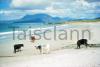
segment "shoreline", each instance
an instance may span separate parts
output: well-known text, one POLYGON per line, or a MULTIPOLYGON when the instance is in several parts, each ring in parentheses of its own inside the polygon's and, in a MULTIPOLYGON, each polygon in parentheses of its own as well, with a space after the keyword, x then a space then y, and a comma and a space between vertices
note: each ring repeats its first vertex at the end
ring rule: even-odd
MULTIPOLYGON (((53 33, 54 31, 53 30, 54 30, 54 27, 56 27, 57 32, 56 33, 59 34, 60 30, 66 30, 66 32, 68 32, 69 33, 72 30, 82 31, 82 30, 90 30, 96 32, 96 31, 94 31, 95 29, 99 29, 100 27, 99 24, 100 24, 100 22, 97 23, 80 23, 80 24, 77 24, 77 23, 79 23, 78 21, 76 24, 71 23, 71 24, 63 24, 64 25, 50 26, 50 27, 35 28, 35 29, 31 28, 26 30, 26 35, 29 36, 28 34, 32 33, 33 34, 32 32, 36 30, 40 30, 41 32, 40 34, 42 34, 46 30, 50 31, 48 33, 50 32, 53 33), (98 24, 98 27, 97 27, 98 24), (83 25, 83 24, 85 24, 83 25), (29 33, 29 32, 31 32, 29 33), (93 28, 94 27, 94 28, 93 28), (99 27, 99 28, 98 27, 99 27), (93 28, 93 29, 92 28, 93 28)), ((6 33, 3 33, 0 35, 2 39, 8 38, 7 37, 9 34, 13 34, 13 32, 6 32, 6 33), (4 35, 7 35, 7 36, 4 35)), ((22 32, 23 33, 23 31, 14 31, 14 34, 18 35, 17 34, 20 34, 22 32)), ((29 40, 29 37, 28 37, 29 40)), ((95 33, 96 34, 96 33, 95 33)), ((49 34, 50 35, 50 34, 49 34)), ((53 34, 52 34, 53 35, 53 34)), ((30 35, 31 36, 31 35, 30 35)), ((9 37, 10 37, 10 36, 9 37)))
MULTIPOLYGON (((99 21, 97 22, 82 22, 84 23, 80 22, 75 22, 77 21, 73 22, 66 22, 62 24, 55 24, 51 26, 50 24, 50 27, 35 28, 33 29, 32 27, 30 30, 30 25, 28 30, 27 28, 27 31, 31 30, 35 30, 46 29, 50 29, 54 27, 54 26, 58 27, 56 26, 61 27, 63 27, 67 25, 76 25, 80 24, 78 25, 83 24, 88 24, 92 23, 97 24, 95 23, 100 23, 99 21)), ((1 35, 12 34, 13 33, 13 29, 12 31, 6 32, 0 32, 0 37, 1 35)), ((17 33, 22 31, 15 31, 17 33)))

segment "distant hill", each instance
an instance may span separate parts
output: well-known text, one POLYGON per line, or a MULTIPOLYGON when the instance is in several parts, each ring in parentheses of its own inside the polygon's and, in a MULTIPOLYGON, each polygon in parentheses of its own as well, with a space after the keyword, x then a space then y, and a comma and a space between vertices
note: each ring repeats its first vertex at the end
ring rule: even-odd
POLYGON ((33 22, 37 22, 42 23, 40 22, 44 23, 50 21, 48 20, 52 20, 52 17, 46 14, 37 14, 33 15, 27 15, 23 17, 23 18, 18 21, 19 22, 26 22, 24 23, 33 22))
POLYGON ((100 19, 100 17, 99 17, 95 19, 100 19))
MULTIPOLYGON (((37 13, 39 14, 30 15, 26 15, 22 18, 20 19, 5 21, 7 20, 0 21, 0 23, 50 23, 48 24, 56 23, 60 23, 68 21, 79 21, 88 20, 89 21, 90 20, 91 21, 90 19, 78 19, 67 17, 58 17, 60 16, 53 17, 47 14, 43 13, 37 13)), ((94 20, 100 19, 100 16, 99 18, 93 19, 91 20, 93 21, 94 20)))
POLYGON ((16 24, 16 22, 19 23, 55 23, 67 21, 72 20, 72 18, 70 18, 64 17, 66 18, 55 17, 49 16, 51 15, 41 13, 41 14, 27 15, 20 19, 15 22, 16 24))

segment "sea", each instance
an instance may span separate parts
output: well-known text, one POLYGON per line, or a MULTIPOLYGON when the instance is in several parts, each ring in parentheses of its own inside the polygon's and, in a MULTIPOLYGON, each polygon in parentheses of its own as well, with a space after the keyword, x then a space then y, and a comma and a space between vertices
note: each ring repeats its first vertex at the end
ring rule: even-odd
MULTIPOLYGON (((16 31, 16 33, 21 31, 24 30, 34 29, 32 30, 37 29, 43 29, 47 28, 51 29, 55 26, 57 25, 50 24, 38 23, 0 23, 0 45, 4 44, 8 42, 12 42, 13 35, 12 37, 13 33, 13 31, 16 31)), ((90 28, 92 29, 93 28, 100 29, 100 25, 98 24, 89 23, 91 24, 85 24, 81 23, 83 24, 66 24, 62 26, 59 26, 58 24, 58 28, 62 29, 67 28, 65 29, 74 28, 88 28, 86 29, 90 28)), ((98 31, 98 33, 99 33, 99 32, 98 31)))

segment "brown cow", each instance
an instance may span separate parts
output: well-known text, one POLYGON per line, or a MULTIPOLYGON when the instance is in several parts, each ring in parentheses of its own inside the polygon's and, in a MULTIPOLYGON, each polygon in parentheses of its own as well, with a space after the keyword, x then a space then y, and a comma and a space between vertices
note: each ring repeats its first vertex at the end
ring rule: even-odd
POLYGON ((36 40, 35 36, 31 36, 31 40, 34 44, 35 39, 36 40))

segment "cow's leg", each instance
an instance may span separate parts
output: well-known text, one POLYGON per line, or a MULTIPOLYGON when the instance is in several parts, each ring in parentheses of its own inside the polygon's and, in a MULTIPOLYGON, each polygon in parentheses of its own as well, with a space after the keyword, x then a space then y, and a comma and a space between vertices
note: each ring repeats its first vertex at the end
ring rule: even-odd
POLYGON ((16 49, 14 47, 14 53, 16 53, 16 49))
POLYGON ((21 52, 21 48, 19 48, 20 53, 21 52))
POLYGON ((88 48, 86 47, 90 44, 85 43, 86 48, 88 48))
POLYGON ((42 46, 38 46, 38 48, 40 52, 41 55, 42 53, 42 46))
POLYGON ((21 52, 21 48, 20 49, 19 47, 18 52, 21 52))
POLYGON ((78 46, 80 50, 80 43, 78 46))
POLYGON ((79 47, 77 43, 77 45, 77 50, 79 47))
POLYGON ((77 45, 77 50, 79 47, 79 45, 77 45))
POLYGON ((40 54, 42 54, 42 49, 39 49, 40 54))
POLYGON ((82 44, 78 43, 77 44, 77 48, 80 49, 80 45, 82 44))
POLYGON ((87 49, 87 44, 85 44, 85 45, 87 49))
POLYGON ((20 50, 19 48, 15 50, 17 50, 18 53, 20 50))

